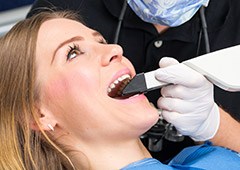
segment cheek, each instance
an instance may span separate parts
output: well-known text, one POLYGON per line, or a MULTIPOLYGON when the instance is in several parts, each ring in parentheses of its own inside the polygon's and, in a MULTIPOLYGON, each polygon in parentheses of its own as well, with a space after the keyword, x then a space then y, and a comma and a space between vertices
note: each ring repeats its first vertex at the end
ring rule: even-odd
POLYGON ((76 98, 78 98, 82 96, 85 96, 87 92, 92 91, 90 90, 94 88, 94 78, 88 74, 81 73, 74 73, 68 74, 62 73, 64 74, 59 74, 57 77, 56 75, 48 80, 46 85, 44 87, 44 93, 45 99, 52 103, 52 102, 57 101, 72 103, 72 100, 76 100, 76 98))

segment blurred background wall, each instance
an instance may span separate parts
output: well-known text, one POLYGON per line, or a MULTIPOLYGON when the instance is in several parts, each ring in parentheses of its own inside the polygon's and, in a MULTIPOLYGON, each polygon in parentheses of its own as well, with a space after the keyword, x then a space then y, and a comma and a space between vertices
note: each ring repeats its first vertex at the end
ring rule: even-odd
POLYGON ((27 13, 30 9, 32 4, 33 4, 34 0, 0 0, 0 36, 4 35, 16 22, 20 21, 18 20, 24 19, 27 13))

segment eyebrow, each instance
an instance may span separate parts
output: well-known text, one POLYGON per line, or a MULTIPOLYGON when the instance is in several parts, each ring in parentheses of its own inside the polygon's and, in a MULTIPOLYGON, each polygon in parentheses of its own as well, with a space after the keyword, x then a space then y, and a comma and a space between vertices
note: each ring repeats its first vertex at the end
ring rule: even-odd
MULTIPOLYGON (((63 47, 63 46, 67 44, 75 41, 80 41, 85 39, 81 36, 75 36, 71 38, 64 41, 60 43, 54 51, 51 63, 52 64, 55 58, 55 56, 58 50, 63 47)), ((99 37, 97 36, 102 37, 103 37, 99 32, 95 31, 91 34, 95 37, 99 37)))

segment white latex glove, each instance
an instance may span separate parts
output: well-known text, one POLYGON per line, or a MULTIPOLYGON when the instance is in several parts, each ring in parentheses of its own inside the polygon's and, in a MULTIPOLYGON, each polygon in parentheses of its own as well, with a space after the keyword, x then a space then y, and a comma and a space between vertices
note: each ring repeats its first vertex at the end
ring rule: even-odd
POLYGON ((158 98, 158 107, 163 110, 162 113, 163 118, 170 123, 172 123, 180 133, 184 135, 189 136, 196 141, 203 141, 211 139, 216 133, 219 127, 220 120, 219 109, 217 105, 214 101, 213 93, 213 86, 204 76, 183 64, 178 64, 178 61, 172 58, 166 57, 159 62, 160 67, 161 68, 157 70, 155 75, 158 80, 165 82, 172 83, 172 85, 165 86, 161 90, 162 97, 158 98))

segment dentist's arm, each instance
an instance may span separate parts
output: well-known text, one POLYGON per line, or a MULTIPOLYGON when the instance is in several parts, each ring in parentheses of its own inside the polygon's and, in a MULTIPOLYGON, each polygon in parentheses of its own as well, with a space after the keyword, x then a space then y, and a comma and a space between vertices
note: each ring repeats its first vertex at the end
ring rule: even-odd
POLYGON ((229 148, 238 152, 240 152, 240 123, 234 119, 226 112, 223 109, 219 108, 220 112, 220 125, 218 130, 216 134, 211 140, 214 145, 222 146, 225 147, 229 148))
POLYGON ((176 127, 178 131, 184 135, 190 136, 193 140, 197 141, 201 141, 210 140, 216 145, 228 147, 235 150, 240 151, 240 147, 237 141, 237 138, 240 138, 240 132, 236 130, 240 129, 240 124, 221 109, 218 107, 214 101, 213 92, 213 86, 205 77, 188 67, 183 64, 178 64, 177 60, 170 58, 163 58, 160 62, 160 68, 156 73, 156 78, 162 81, 167 82, 173 85, 166 86, 161 89, 161 93, 163 97, 159 98, 158 103, 159 108, 163 109, 162 113, 165 120, 171 123, 176 127), (231 126, 227 125, 231 122, 231 126))

